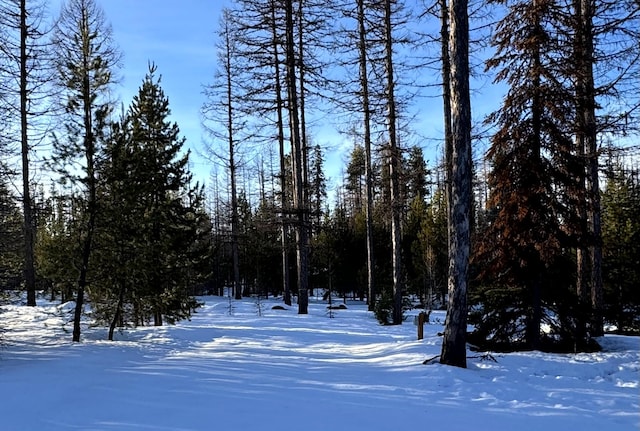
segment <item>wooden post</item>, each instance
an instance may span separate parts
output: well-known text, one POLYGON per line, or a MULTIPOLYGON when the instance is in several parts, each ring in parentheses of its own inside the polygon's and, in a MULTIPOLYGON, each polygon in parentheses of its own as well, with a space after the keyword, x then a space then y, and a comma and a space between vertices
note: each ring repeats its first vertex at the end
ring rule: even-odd
POLYGON ((417 333, 417 337, 418 341, 423 339, 424 330, 424 326, 426 314, 424 312, 420 312, 418 315, 417 333))

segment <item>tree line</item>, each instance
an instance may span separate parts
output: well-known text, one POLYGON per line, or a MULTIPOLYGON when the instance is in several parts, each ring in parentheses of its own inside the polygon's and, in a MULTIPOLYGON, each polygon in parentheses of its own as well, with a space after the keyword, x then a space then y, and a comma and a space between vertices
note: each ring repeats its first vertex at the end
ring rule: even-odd
POLYGON ((441 362, 466 367, 466 342, 491 350, 534 349, 570 351, 595 349, 606 323, 625 331, 638 329, 639 294, 633 276, 637 172, 623 149, 633 147, 638 135, 638 4, 631 1, 577 0, 501 0, 468 4, 466 0, 413 4, 395 1, 236 0, 222 12, 218 26, 217 69, 204 89, 203 126, 209 137, 208 153, 215 168, 208 190, 194 184, 177 125, 167 121, 170 110, 153 62, 135 98, 119 113, 111 97, 120 57, 104 14, 95 0, 68 0, 55 24, 48 30, 38 5, 28 9, 25 1, 5 1, 3 19, 2 118, 8 124, 1 139, 3 152, 21 142, 23 188, 17 197, 10 190, 11 166, 3 164, 3 277, 7 286, 26 286, 28 305, 34 305, 37 287, 76 301, 74 340, 80 340, 80 318, 86 293, 96 318, 114 328, 126 325, 157 324, 187 317, 196 306, 194 294, 280 295, 289 306, 296 300, 299 313, 308 313, 309 294, 350 295, 365 300, 382 324, 400 324, 409 302, 448 309, 441 362), (314 122, 330 112, 341 114, 340 127, 353 143, 339 186, 330 194, 324 159, 328 149, 314 140, 314 122), (443 143, 434 161, 424 159, 428 131, 416 130, 411 108, 422 91, 435 88, 443 103, 442 132, 430 138, 443 143), (471 116, 472 77, 484 73, 507 90, 499 106, 479 122, 471 116), (29 157, 48 139, 54 147, 45 167, 64 182, 48 189, 31 176, 29 157), (486 57, 477 65, 472 52, 482 52, 486 57))

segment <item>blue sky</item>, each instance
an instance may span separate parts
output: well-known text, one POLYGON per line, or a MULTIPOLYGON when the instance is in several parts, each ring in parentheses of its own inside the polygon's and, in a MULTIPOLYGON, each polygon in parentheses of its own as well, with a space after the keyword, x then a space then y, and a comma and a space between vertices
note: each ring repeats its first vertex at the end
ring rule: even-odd
MULTIPOLYGON (((203 86, 212 81, 216 66, 216 35, 221 11, 232 0, 183 0, 179 2, 166 0, 96 0, 104 11, 106 19, 112 27, 114 41, 122 53, 122 66, 118 73, 120 81, 115 90, 120 102, 128 107, 147 73, 149 62, 156 63, 157 73, 162 76, 161 86, 169 100, 169 106, 172 112, 171 120, 176 122, 187 141, 186 145, 192 152, 190 160, 195 179, 203 183, 208 183, 211 169, 210 163, 202 155, 204 133, 201 125, 200 110, 204 100, 202 93, 203 86)), ((59 15, 61 5, 66 0, 57 0, 51 3, 50 13, 54 18, 59 15)))
POLYGON ((211 82, 215 69, 215 50, 216 34, 221 9, 230 2, 223 0, 183 0, 179 2, 163 0, 101 0, 101 4, 112 26, 114 39, 123 53, 123 62, 121 72, 121 84, 118 88, 121 101, 127 106, 137 91, 148 69, 148 62, 153 61, 162 77, 161 85, 169 99, 173 120, 179 125, 182 135, 187 138, 187 144, 192 150, 192 169, 200 182, 208 180, 210 168, 207 161, 200 157, 203 135, 200 118, 200 109, 204 100, 202 90, 204 84, 211 82))
MULTIPOLYGON (((101 4, 112 26, 114 38, 123 53, 123 63, 121 73, 121 84, 118 88, 121 100, 126 106, 130 103, 147 71, 149 61, 155 62, 162 77, 162 87, 169 98, 173 121, 179 125, 182 135, 187 138, 187 145, 192 150, 191 165, 197 180, 209 183, 212 166, 210 161, 203 157, 203 140, 208 139, 201 126, 200 109, 204 101, 202 93, 203 86, 212 82, 216 66, 216 38, 221 10, 232 4, 232 0, 183 0, 179 2, 164 0, 101 0, 101 4)), ((323 136, 318 136, 317 140, 321 145, 330 147, 327 152, 325 166, 330 177, 335 180, 340 176, 344 155, 341 147, 348 146, 332 127, 323 128, 323 136), (330 145, 327 140, 333 141, 330 145)))
MULTIPOLYGON (((155 62, 162 77, 162 86, 169 99, 173 119, 179 126, 182 134, 187 140, 187 146, 192 150, 191 167, 197 179, 202 182, 209 182, 212 163, 202 156, 205 134, 201 125, 200 110, 204 100, 202 93, 203 86, 212 82, 216 66, 216 38, 221 10, 232 4, 232 0, 183 0, 179 2, 164 0, 98 0, 112 26, 114 39, 123 53, 123 64, 120 72, 121 82, 117 89, 121 101, 127 107, 136 93, 148 69, 148 62, 155 62)), ((313 141, 325 148, 325 162, 326 174, 333 183, 339 182, 346 159, 353 145, 348 137, 339 135, 334 124, 329 121, 312 131, 313 141)), ((438 96, 421 100, 421 108, 415 112, 416 118, 412 128, 420 133, 437 139, 442 133, 442 105, 438 96)), ((434 141, 424 140, 423 146, 430 165, 434 163, 440 149, 434 141)), ((54 7, 51 12, 57 16, 58 10, 54 7)), ((430 69, 429 74, 437 73, 430 69)))

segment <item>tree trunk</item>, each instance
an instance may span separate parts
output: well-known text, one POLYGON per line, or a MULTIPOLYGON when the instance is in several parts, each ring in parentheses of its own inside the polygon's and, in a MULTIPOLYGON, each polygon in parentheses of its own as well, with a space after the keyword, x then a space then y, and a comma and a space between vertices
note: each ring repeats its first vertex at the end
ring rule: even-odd
POLYGON ((293 166, 294 174, 294 205, 296 216, 297 277, 298 285, 298 314, 308 314, 308 230, 306 220, 306 212, 304 176, 304 159, 300 129, 298 99, 296 80, 296 66, 293 19, 293 0, 285 0, 286 26, 286 63, 287 73, 286 80, 288 92, 293 166))
MULTIPOLYGON (((226 76, 227 130, 229 158, 229 167, 231 202, 231 226, 233 285, 235 299, 238 300, 242 299, 242 292, 240 286, 239 255, 238 246, 238 211, 235 154, 235 146, 233 122, 233 107, 232 82, 231 75, 232 71, 231 58, 231 45, 228 26, 225 32, 225 72, 226 76)), ((229 25, 227 20, 225 20, 225 26, 229 25)))
POLYGON ((385 21, 384 25, 385 37, 385 64, 386 86, 387 118, 387 127, 389 143, 390 159, 391 220, 392 240, 393 286, 393 307, 392 320, 393 324, 401 324, 403 316, 402 301, 404 286, 402 260, 401 227, 402 200, 400 194, 400 164, 401 156, 397 141, 396 123, 397 121, 394 89, 393 48, 391 10, 391 0, 385 0, 385 21))
POLYGON ((28 34, 26 0, 20 0, 20 105, 21 139, 22 172, 23 194, 23 226, 25 247, 24 273, 27 296, 27 306, 36 306, 36 297, 34 252, 35 226, 33 214, 33 204, 30 189, 29 148, 28 125, 28 64, 27 42, 28 34))
POLYGON ((89 201, 87 205, 88 217, 85 236, 83 242, 80 272, 78 282, 78 286, 75 310, 74 315, 74 326, 72 338, 74 342, 80 342, 81 328, 80 324, 84 302, 84 293, 87 285, 88 269, 91 251, 93 234, 95 226, 96 211, 95 206, 95 198, 96 194, 95 187, 95 180, 93 170, 93 150, 91 145, 91 151, 87 153, 88 172, 92 172, 88 182, 89 192, 89 201))
POLYGON ((599 173, 599 160, 597 144, 597 134, 595 110, 596 105, 595 98, 595 86, 593 74, 594 53, 593 17, 594 11, 593 0, 581 0, 581 11, 580 22, 582 38, 583 58, 578 75, 582 83, 583 93, 583 103, 579 115, 583 124, 586 150, 588 161, 587 176, 589 203, 588 208, 590 224, 590 232, 593 243, 590 251, 591 265, 591 298, 593 314, 591 325, 591 334, 595 336, 603 336, 603 307, 602 250, 601 207, 600 198, 599 173))
POLYGON ((115 328, 122 319, 122 310, 124 301, 125 291, 125 283, 123 282, 120 287, 118 296, 118 300, 115 312, 109 327, 108 338, 109 341, 113 341, 113 337, 115 328))
POLYGON ((466 368, 467 293, 468 271, 470 248, 470 221, 472 178, 471 141, 471 114, 469 86, 468 40, 469 34, 467 0, 452 0, 450 6, 451 81, 452 131, 452 162, 451 195, 452 206, 451 213, 452 231, 449 254, 449 278, 448 282, 449 300, 440 363, 466 368))
MULTIPOLYGON (((308 210, 309 196, 309 150, 306 127, 306 89, 305 85, 306 83, 304 61, 304 39, 303 8, 304 0, 298 0, 297 21, 299 23, 298 34, 298 57, 295 62, 298 67, 298 75, 299 85, 298 96, 300 135, 300 142, 302 154, 302 170, 303 200, 308 210)), ((308 236, 311 237, 311 225, 309 218, 309 210, 305 211, 305 225, 308 230, 308 236)))
POLYGON ((368 310, 372 312, 375 308, 376 296, 374 273, 375 260, 374 256, 373 233, 373 180, 371 146, 371 118, 368 79, 367 53, 365 19, 365 11, 364 0, 357 0, 358 6, 359 62, 360 83, 362 96, 363 123, 365 155, 365 178, 366 200, 365 212, 366 224, 367 269, 368 310))
MULTIPOLYGON (((578 206, 577 210, 579 223, 578 227, 579 243, 576 253, 576 291, 581 311, 590 308, 590 288, 591 278, 589 245, 592 240, 589 225, 589 212, 587 208, 589 203, 586 180, 587 158, 586 153, 587 149, 584 124, 583 123, 584 117, 578 113, 575 141, 576 151, 580 162, 585 164, 581 169, 577 187, 578 206)), ((575 67, 579 70, 584 61, 583 29, 579 19, 576 19, 576 28, 574 45, 575 67)), ((584 80, 580 71, 576 75, 576 109, 579 113, 584 105, 584 80)), ((585 315, 580 312, 577 331, 577 337, 582 338, 587 332, 588 323, 585 315)), ((582 0, 576 0, 574 4, 576 17, 582 16, 582 0)))
POLYGON ((271 24, 274 59, 274 75, 276 99, 277 124, 280 162, 281 198, 281 238, 282 272, 283 300, 286 305, 292 306, 289 275, 288 240, 287 242, 288 229, 286 221, 288 212, 288 200, 286 183, 287 181, 285 155, 284 141, 285 139, 284 134, 283 103, 280 68, 279 51, 278 52, 279 41, 276 23, 275 4, 271 1, 271 24))
MULTIPOLYGON (((82 49, 83 61, 82 65, 84 73, 82 91, 84 138, 84 144, 87 196, 86 214, 87 220, 85 235, 83 242, 75 312, 74 317, 73 342, 80 342, 81 329, 80 324, 84 300, 84 294, 87 283, 88 270, 97 213, 96 190, 96 177, 94 164, 95 160, 95 137, 93 131, 93 118, 92 111, 93 101, 89 73, 90 68, 88 47, 90 36, 87 32, 82 34, 83 42, 82 49)), ((88 24, 83 22, 83 30, 88 31, 88 24)), ((87 16, 83 14, 83 20, 88 20, 87 16)))
POLYGON ((163 320, 161 311, 157 310, 155 311, 154 312, 154 326, 162 326, 163 324, 163 320))
POLYGON ((447 235, 448 247, 451 247, 453 225, 451 211, 453 204, 451 187, 452 181, 452 161, 453 149, 451 125, 451 62, 449 50, 449 14, 447 0, 439 0, 441 17, 441 50, 442 72, 443 106, 444 132, 445 186, 445 194, 447 201, 447 235))

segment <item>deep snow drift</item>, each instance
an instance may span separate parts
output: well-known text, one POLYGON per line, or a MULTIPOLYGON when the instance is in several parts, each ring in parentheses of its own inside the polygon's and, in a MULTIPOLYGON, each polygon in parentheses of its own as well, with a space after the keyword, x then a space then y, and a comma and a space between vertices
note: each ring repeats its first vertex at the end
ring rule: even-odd
POLYGON ((0 429, 4 431, 87 430, 103 431, 166 430, 352 431, 403 430, 534 430, 627 431, 640 429, 640 337, 607 336, 600 340, 605 350, 599 353, 564 355, 535 352, 493 355, 497 361, 469 359, 468 370, 421 362, 440 353, 443 312, 433 312, 422 341, 416 341, 416 328, 410 319, 401 326, 381 327, 361 303, 348 303, 348 310, 336 310, 334 319, 327 315, 326 304, 312 299, 309 315, 298 315, 295 306, 288 310, 271 310, 276 300, 262 301, 262 317, 254 300, 235 302, 230 316, 228 299, 206 296, 205 305, 189 320, 174 326, 137 328, 117 333, 117 342, 107 342, 105 329, 84 327, 82 344, 71 343, 71 306, 48 304, 33 308, 17 305, 3 307, 4 347, 0 352, 0 429))

